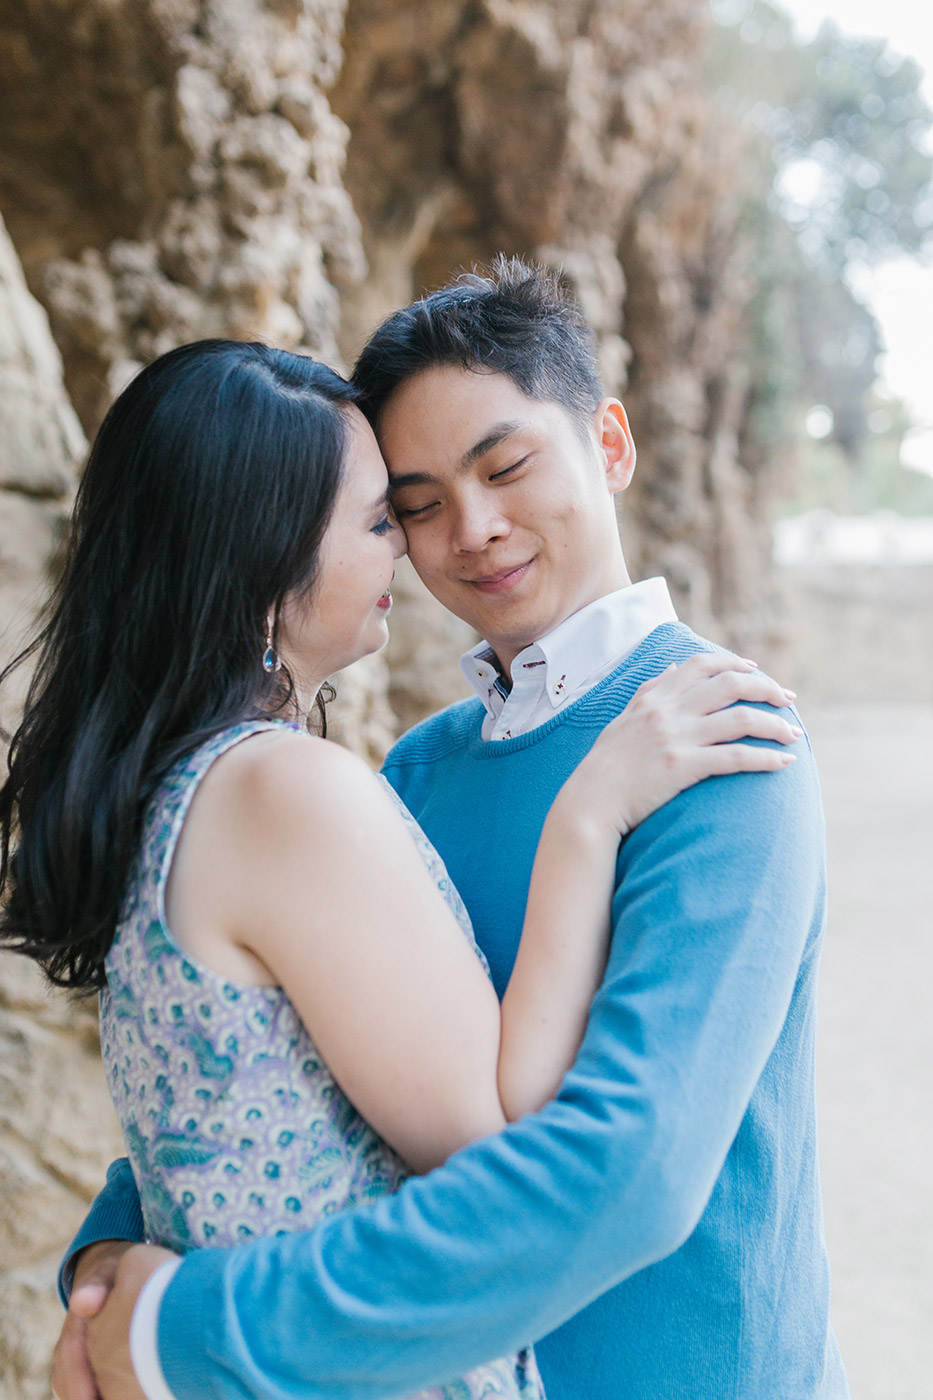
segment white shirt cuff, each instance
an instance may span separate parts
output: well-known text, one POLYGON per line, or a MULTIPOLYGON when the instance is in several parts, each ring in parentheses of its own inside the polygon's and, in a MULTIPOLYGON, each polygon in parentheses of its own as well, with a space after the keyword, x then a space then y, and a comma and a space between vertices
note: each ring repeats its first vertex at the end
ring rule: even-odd
POLYGON ((157 1340, 159 1309, 162 1298, 182 1260, 167 1260, 149 1278, 140 1292, 131 1319, 129 1342, 131 1359, 138 1383, 147 1400, 177 1400, 166 1383, 159 1356, 157 1340))

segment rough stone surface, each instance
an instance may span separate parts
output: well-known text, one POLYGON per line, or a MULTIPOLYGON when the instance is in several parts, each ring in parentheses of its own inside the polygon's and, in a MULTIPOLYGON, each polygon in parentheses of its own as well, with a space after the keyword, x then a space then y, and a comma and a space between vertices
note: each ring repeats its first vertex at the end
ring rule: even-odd
POLYGON ((0 1227, 0 1393, 8 1400, 47 1400, 50 1349, 61 1323, 61 1311, 53 1291, 61 1251, 101 1182, 102 1166, 123 1149, 99 1059, 95 1003, 71 1003, 62 995, 48 992, 39 973, 19 955, 4 951, 0 955, 0 1171, 4 1203, 0 1227))
POLYGON ((211 0, 82 0, 4 0, 0 7, 0 55, 5 77, 1 114, 0 201, 33 290, 48 307, 73 400, 89 429, 133 368, 176 344, 210 335, 254 337, 332 357, 338 314, 337 287, 362 272, 358 223, 340 178, 347 130, 331 110, 325 93, 341 62, 341 0, 211 0))
MULTIPOLYGON (((0 1394, 13 1400, 46 1400, 50 1340, 57 1331, 60 1313, 52 1287, 63 1242, 76 1225, 99 1180, 102 1152, 118 1146, 118 1135, 99 1064, 94 1013, 47 994, 38 973, 23 959, 5 951, 0 956, 0 1178, 3 1200, 0 1216, 0 1394)), ((0 222, 0 664, 6 664, 20 647, 49 588, 49 568, 58 552, 78 462, 85 448, 83 433, 63 387, 61 359, 52 338, 46 314, 29 293, 5 228, 0 222)), ((0 714, 6 725, 14 723, 29 672, 25 667, 4 685, 0 714)))
MULTIPOLYGON (((624 498, 623 529, 633 572, 667 571, 686 619, 745 648, 770 642, 769 550, 763 522, 776 468, 757 459, 748 444, 745 315, 750 276, 739 230, 740 147, 718 124, 698 87, 706 14, 705 0, 258 0, 0 0, 0 204, 17 256, 0 237, 0 623, 28 627, 48 580, 83 439, 60 378, 87 434, 136 367, 177 344, 205 336, 259 337, 348 365, 377 319, 401 302, 500 250, 531 255, 562 270, 593 324, 608 391, 624 392, 641 452, 640 477, 624 498)), ((117 1142, 94 1053, 93 1017, 42 997, 28 968, 6 956, 0 998, 0 1151, 6 1213, 0 1231, 0 1390, 12 1400, 44 1396, 48 1347, 58 1316, 48 1290, 56 1254, 117 1142)), ((389 651, 341 676, 329 723, 334 734, 375 761, 398 729, 464 691, 455 657, 473 638, 438 608, 406 569, 400 569, 389 651)))
POLYGON ((409 3, 348 0, 345 59, 331 102, 350 130, 345 181, 361 220, 370 277, 343 290, 340 344, 351 361, 375 321, 392 307, 497 251, 530 254, 562 271, 594 327, 606 388, 625 397, 640 453, 639 473, 622 503, 625 544, 635 577, 661 571, 669 577, 681 615, 700 629, 737 646, 767 653, 777 641, 767 516, 782 464, 761 460, 748 437, 747 308, 752 283, 747 249, 740 232, 744 159, 740 137, 725 129, 698 86, 706 9, 692 0, 645 3, 490 0, 468 6, 449 0, 418 11, 409 3))
POLYGON ((84 436, 67 396, 63 393, 61 359, 49 331, 47 317, 27 289, 15 251, 0 220, 0 420, 3 430, 0 442, 0 488, 38 499, 58 498, 72 487, 74 463, 84 450, 84 436))
MULTIPOLYGON (((62 385, 62 361, 50 333, 47 315, 28 291, 13 246, 0 219, 0 665, 13 657, 48 589, 48 566, 60 541, 78 462, 85 449, 84 435, 62 385)), ((0 699, 0 723, 14 722, 26 678, 25 673, 6 685, 0 699)))

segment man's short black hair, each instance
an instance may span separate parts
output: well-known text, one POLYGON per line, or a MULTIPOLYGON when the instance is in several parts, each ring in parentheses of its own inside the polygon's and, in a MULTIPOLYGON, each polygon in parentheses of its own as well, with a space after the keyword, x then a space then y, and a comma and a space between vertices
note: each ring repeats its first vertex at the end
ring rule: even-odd
POLYGON ((390 315, 374 333, 357 361, 352 378, 361 395, 360 407, 374 426, 388 397, 398 385, 425 370, 443 366, 506 374, 529 398, 561 404, 581 426, 587 423, 604 395, 595 362, 593 335, 576 302, 551 270, 499 254, 487 273, 464 273, 444 287, 390 315))

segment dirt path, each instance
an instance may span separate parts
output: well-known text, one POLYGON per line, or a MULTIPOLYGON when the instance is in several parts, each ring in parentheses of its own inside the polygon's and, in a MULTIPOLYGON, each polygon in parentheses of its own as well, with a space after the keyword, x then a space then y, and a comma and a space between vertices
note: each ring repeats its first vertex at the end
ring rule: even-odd
POLYGON ((822 976, 819 1067, 820 1121, 827 1228, 834 1279, 834 1320, 850 1374, 853 1400, 928 1400, 933 1393, 933 902, 933 707, 907 705, 823 708, 805 715, 822 776, 829 835, 830 919, 822 976))

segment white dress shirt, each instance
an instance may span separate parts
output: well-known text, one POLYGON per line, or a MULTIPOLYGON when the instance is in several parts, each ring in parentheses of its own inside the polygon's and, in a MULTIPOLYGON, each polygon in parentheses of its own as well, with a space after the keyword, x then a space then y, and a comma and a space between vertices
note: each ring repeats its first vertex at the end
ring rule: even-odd
MULTIPOLYGON (((504 681, 488 643, 482 642, 461 657, 461 669, 487 708, 481 733, 484 740, 512 738, 540 725, 605 678, 660 624, 677 620, 665 580, 654 578, 629 586, 598 599, 568 617, 544 637, 523 650, 513 661, 511 690, 504 681)), ((154 1273, 142 1290, 133 1313, 130 1340, 132 1363, 146 1400, 175 1400, 166 1384, 158 1356, 157 1343, 158 1307, 177 1264, 169 1261, 154 1273)))
POLYGON ((597 599, 562 621, 555 629, 519 653, 511 665, 511 689, 503 677, 488 642, 481 642, 461 658, 461 671, 478 694, 487 711, 481 732, 484 741, 513 738, 541 725, 606 677, 660 624, 677 620, 665 580, 659 577, 639 582, 597 599))

